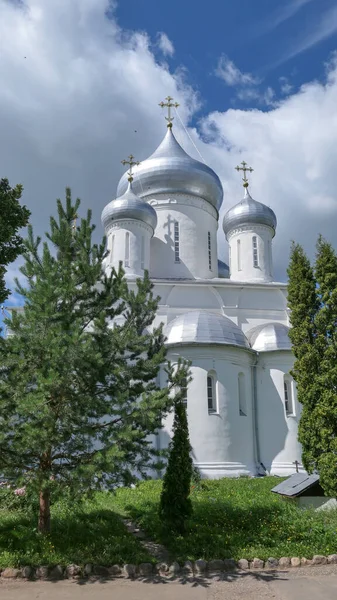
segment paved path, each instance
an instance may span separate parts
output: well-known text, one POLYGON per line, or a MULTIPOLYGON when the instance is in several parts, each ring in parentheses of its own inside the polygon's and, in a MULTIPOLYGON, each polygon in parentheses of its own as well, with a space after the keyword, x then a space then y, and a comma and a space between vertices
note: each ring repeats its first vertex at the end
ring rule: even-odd
POLYGON ((146 582, 122 580, 116 580, 107 582, 97 581, 88 581, 81 583, 75 581, 41 582, 0 581, 0 600, 183 600, 337 600, 337 566, 298 569, 282 572, 240 573, 226 576, 224 581, 207 580, 198 582, 146 582))

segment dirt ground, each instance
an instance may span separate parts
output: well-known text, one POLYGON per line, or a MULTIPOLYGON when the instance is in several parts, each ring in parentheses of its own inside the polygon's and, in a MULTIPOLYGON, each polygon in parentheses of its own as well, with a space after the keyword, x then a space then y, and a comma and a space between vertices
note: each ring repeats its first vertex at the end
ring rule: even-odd
POLYGON ((187 580, 170 581, 164 580, 132 581, 121 579, 110 581, 94 580, 78 581, 68 580, 52 582, 43 581, 31 582, 0 579, 0 600, 94 600, 180 600, 255 600, 337 600, 337 565, 317 567, 310 567, 280 572, 243 572, 223 575, 223 579, 187 580))

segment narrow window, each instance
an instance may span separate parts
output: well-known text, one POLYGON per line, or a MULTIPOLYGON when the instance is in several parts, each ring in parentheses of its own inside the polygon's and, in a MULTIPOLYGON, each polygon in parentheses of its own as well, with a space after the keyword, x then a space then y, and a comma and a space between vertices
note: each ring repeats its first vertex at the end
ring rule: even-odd
POLYGON ((229 249, 228 247, 229 253, 228 257, 229 265, 229 273, 231 273, 231 247, 229 244, 229 249))
POLYGON ((141 242, 141 269, 144 269, 145 251, 145 240, 144 235, 142 235, 141 242))
POLYGON ((175 258, 175 262, 179 263, 180 262, 179 247, 179 223, 176 221, 175 220, 174 227, 174 248, 175 258))
POLYGON ((208 232, 208 256, 209 270, 212 270, 212 261, 211 244, 211 234, 212 233, 208 232))
POLYGON ((247 407, 245 389, 245 378, 244 373, 239 373, 238 378, 238 383, 239 405, 239 412, 240 416, 247 416, 247 407))
POLYGON ((185 377, 182 382, 181 389, 182 395, 181 399, 184 406, 187 407, 187 381, 185 377))
POLYGON ((216 404, 216 379, 214 374, 213 373, 207 375, 207 391, 208 409, 208 413, 212 413, 216 412, 217 409, 216 404))
POLYGON ((129 267, 130 251, 130 235, 128 231, 125 235, 125 267, 129 267))
POLYGON ((285 411, 287 416, 294 416, 294 406, 293 399, 291 382, 289 378, 285 378, 284 381, 284 397, 285 411))
POLYGON ((239 240, 237 240, 237 267, 240 272, 241 268, 241 241, 239 240))
POLYGON ((258 249, 257 240, 257 236, 253 236, 252 240, 253 250, 253 266, 256 268, 258 268, 258 249))
POLYGON ((268 241, 269 259, 269 273, 271 277, 273 273, 271 272, 273 271, 272 266, 272 244, 270 240, 268 241))
POLYGON ((115 235, 113 235, 111 241, 111 253, 110 257, 111 257, 110 261, 112 264, 113 260, 114 256, 113 257, 114 253, 114 247, 115 239, 115 235))

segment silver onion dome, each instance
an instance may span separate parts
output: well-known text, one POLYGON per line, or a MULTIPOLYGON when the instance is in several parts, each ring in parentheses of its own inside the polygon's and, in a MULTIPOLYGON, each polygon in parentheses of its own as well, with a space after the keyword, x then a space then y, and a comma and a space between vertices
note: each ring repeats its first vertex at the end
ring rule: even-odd
POLYGON ((177 317, 170 322, 164 329, 164 334, 167 338, 166 345, 216 344, 236 346, 246 348, 250 348, 249 342, 240 328, 228 318, 220 314, 216 314, 201 310, 187 312, 177 317))
POLYGON ((243 199, 226 213, 223 220, 223 230, 226 235, 235 228, 240 226, 253 224, 266 225, 272 228, 275 236, 275 233, 277 222, 276 216, 272 209, 262 203, 258 202, 251 197, 247 187, 245 187, 245 195, 243 199))
POLYGON ((291 351, 292 347, 289 337, 289 328, 283 324, 277 323, 269 323, 267 324, 260 325, 250 330, 247 334, 247 336, 253 349, 258 352, 263 352, 285 350, 291 351))
POLYGON ((132 184, 129 181, 125 193, 105 206, 102 212, 101 219, 104 228, 106 228, 111 222, 119 220, 128 219, 138 220, 150 226, 154 231, 157 224, 157 215, 155 209, 149 204, 145 202, 134 193, 132 184))
MULTIPOLYGON (((222 203, 223 195, 222 185, 219 178, 213 170, 205 164, 194 159, 187 154, 176 140, 171 127, 168 127, 166 135, 162 142, 153 154, 134 168, 134 192, 142 198, 164 194, 182 193, 202 198, 212 204, 218 211, 222 203)), ((120 180, 117 191, 118 196, 123 194, 127 188, 129 174, 125 173, 120 180)))

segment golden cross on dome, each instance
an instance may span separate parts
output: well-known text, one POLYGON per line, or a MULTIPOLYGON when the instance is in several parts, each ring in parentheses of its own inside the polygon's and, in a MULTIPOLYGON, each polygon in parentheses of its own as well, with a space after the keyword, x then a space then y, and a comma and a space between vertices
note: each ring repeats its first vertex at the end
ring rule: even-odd
POLYGON ((133 167, 136 166, 140 165, 140 162, 132 160, 134 159, 134 157, 131 153, 131 155, 129 155, 128 160, 123 160, 120 162, 124 165, 129 165, 128 180, 131 183, 133 180, 133 167))
POLYGON ((239 171, 243 171, 244 174, 243 179, 243 187, 247 188, 249 185, 248 178, 247 180, 246 173, 249 172, 253 172, 254 170, 253 168, 249 167, 247 167, 247 163, 244 161, 242 161, 241 166, 236 166, 235 168, 239 173, 239 171))
POLYGON ((166 107, 168 110, 168 116, 164 118, 168 121, 168 123, 167 127, 172 128, 172 122, 174 118, 174 117, 171 116, 171 107, 176 108, 180 105, 176 102, 171 102, 174 100, 171 96, 167 96, 165 100, 167 101, 165 102, 163 101, 158 104, 163 108, 166 107))

